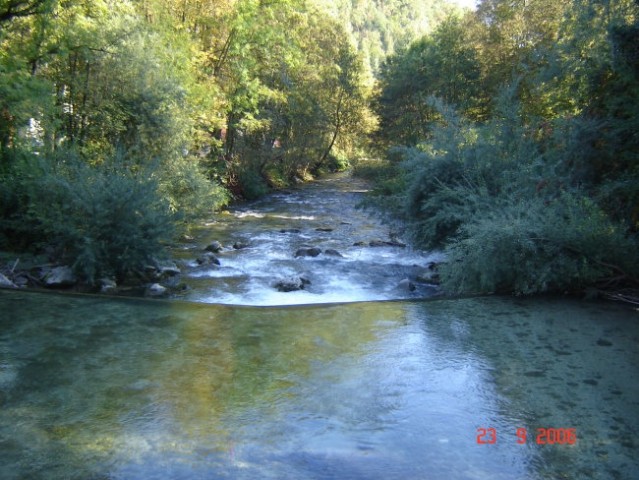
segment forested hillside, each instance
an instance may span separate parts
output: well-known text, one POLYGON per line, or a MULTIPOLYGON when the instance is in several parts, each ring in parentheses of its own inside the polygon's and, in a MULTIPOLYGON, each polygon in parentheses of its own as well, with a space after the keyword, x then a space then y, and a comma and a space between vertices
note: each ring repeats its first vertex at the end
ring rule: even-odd
POLYGON ((574 0, 562 2, 551 0, 482 0, 476 12, 450 16, 432 32, 389 58, 382 67, 376 110, 381 120, 377 143, 389 153, 389 161, 378 175, 378 195, 405 221, 415 241, 426 248, 443 248, 449 261, 441 267, 444 284, 449 291, 531 293, 549 291, 578 291, 588 286, 617 290, 638 284, 639 272, 637 234, 639 219, 639 2, 632 0, 574 0))

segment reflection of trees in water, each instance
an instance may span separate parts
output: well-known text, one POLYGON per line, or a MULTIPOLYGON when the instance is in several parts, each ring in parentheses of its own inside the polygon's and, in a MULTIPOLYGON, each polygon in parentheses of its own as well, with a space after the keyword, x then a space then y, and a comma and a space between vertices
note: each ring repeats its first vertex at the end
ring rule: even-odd
POLYGON ((199 307, 189 314, 180 327, 183 345, 161 360, 159 371, 164 372, 162 388, 171 406, 181 432, 191 440, 196 437, 222 436, 216 440, 221 448, 227 448, 226 437, 243 429, 250 435, 251 429, 282 414, 282 407, 291 400, 304 402, 297 397, 300 380, 309 377, 317 366, 322 367, 338 357, 364 355, 382 328, 387 328, 394 323, 378 324, 382 320, 394 322, 402 316, 402 309, 392 305, 354 304, 338 306, 260 309, 217 307, 199 307))

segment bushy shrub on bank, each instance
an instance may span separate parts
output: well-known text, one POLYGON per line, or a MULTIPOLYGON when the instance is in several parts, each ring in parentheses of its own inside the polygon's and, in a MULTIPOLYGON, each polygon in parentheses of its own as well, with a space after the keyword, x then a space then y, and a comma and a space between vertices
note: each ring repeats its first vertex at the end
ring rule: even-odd
POLYGON ((6 247, 39 249, 47 247, 56 258, 71 264, 84 281, 91 283, 104 276, 114 276, 120 280, 130 273, 141 270, 161 254, 174 229, 174 219, 167 200, 158 194, 158 186, 153 173, 144 169, 132 169, 122 161, 114 160, 93 167, 68 153, 64 158, 44 159, 32 158, 13 164, 0 183, 3 196, 10 198, 11 208, 3 208, 0 226, 6 247))
POLYGON ((524 294, 577 289, 603 281, 626 281, 639 273, 639 244, 625 220, 612 214, 597 199, 604 198, 610 203, 610 189, 617 188, 620 180, 588 181, 593 177, 580 160, 583 142, 570 137, 565 130, 555 128, 553 134, 544 136, 529 123, 524 126, 516 107, 505 108, 484 124, 476 125, 462 121, 449 109, 434 101, 444 120, 434 131, 429 143, 399 150, 401 181, 386 181, 385 185, 397 185, 402 189, 383 193, 400 200, 392 203, 416 243, 426 248, 445 248, 449 262, 442 266, 441 276, 446 289, 455 292, 512 292, 524 294))

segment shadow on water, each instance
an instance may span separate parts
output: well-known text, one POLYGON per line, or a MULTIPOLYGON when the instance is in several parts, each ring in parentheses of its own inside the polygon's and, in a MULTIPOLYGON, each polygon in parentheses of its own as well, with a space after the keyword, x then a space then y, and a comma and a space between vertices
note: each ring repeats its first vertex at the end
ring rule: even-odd
POLYGON ((336 305, 258 308, 0 291, 0 476, 4 479, 209 479, 213 478, 356 479, 582 479, 632 478, 639 467, 635 456, 639 418, 638 362, 639 330, 636 312, 620 306, 549 299, 532 301, 503 298, 479 298, 425 302, 376 302, 336 305), (537 428, 576 428, 576 445, 536 445, 537 428), (477 445, 478 428, 495 428, 495 444, 477 445), (527 428, 527 443, 519 446, 515 431, 527 428))

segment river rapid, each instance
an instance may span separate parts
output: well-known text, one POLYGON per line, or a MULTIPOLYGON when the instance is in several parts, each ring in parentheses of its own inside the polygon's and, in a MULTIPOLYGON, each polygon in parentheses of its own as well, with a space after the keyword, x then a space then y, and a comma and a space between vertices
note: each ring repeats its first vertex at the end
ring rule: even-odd
POLYGON ((294 189, 272 194, 253 202, 237 205, 194 230, 192 241, 186 242, 173 252, 186 272, 182 279, 190 288, 181 298, 200 302, 253 305, 280 305, 383 300, 430 297, 438 292, 436 286, 423 277, 430 275, 429 264, 442 260, 442 254, 416 251, 397 237, 392 226, 381 223, 380 214, 358 208, 367 190, 367 183, 343 172, 294 189), (215 240, 225 247, 216 255, 221 265, 198 265, 197 259, 202 257, 204 248, 215 240), (284 292, 278 290, 278 282, 304 278, 303 289, 284 292), (300 249, 308 251, 315 248, 322 252, 317 256, 294 256, 300 249))
POLYGON ((625 305, 560 298, 439 298, 433 285, 416 280, 423 267, 441 256, 395 245, 401 241, 372 215, 355 208, 366 186, 345 176, 338 176, 237 207, 194 232, 194 238, 176 248, 189 288, 180 299, 163 300, 0 290, 0 478, 4 480, 263 480, 633 480, 639 477, 639 312, 625 305), (219 266, 197 264, 205 246, 216 240, 223 244, 219 266), (311 281, 300 290, 281 293, 274 285, 279 278, 303 276, 311 281), (294 257, 299 248, 320 248, 317 257, 294 257), (405 277, 415 282, 415 291, 398 285, 405 277), (394 243, 373 247, 373 241, 394 243), (342 256, 326 254, 332 248, 342 256))

